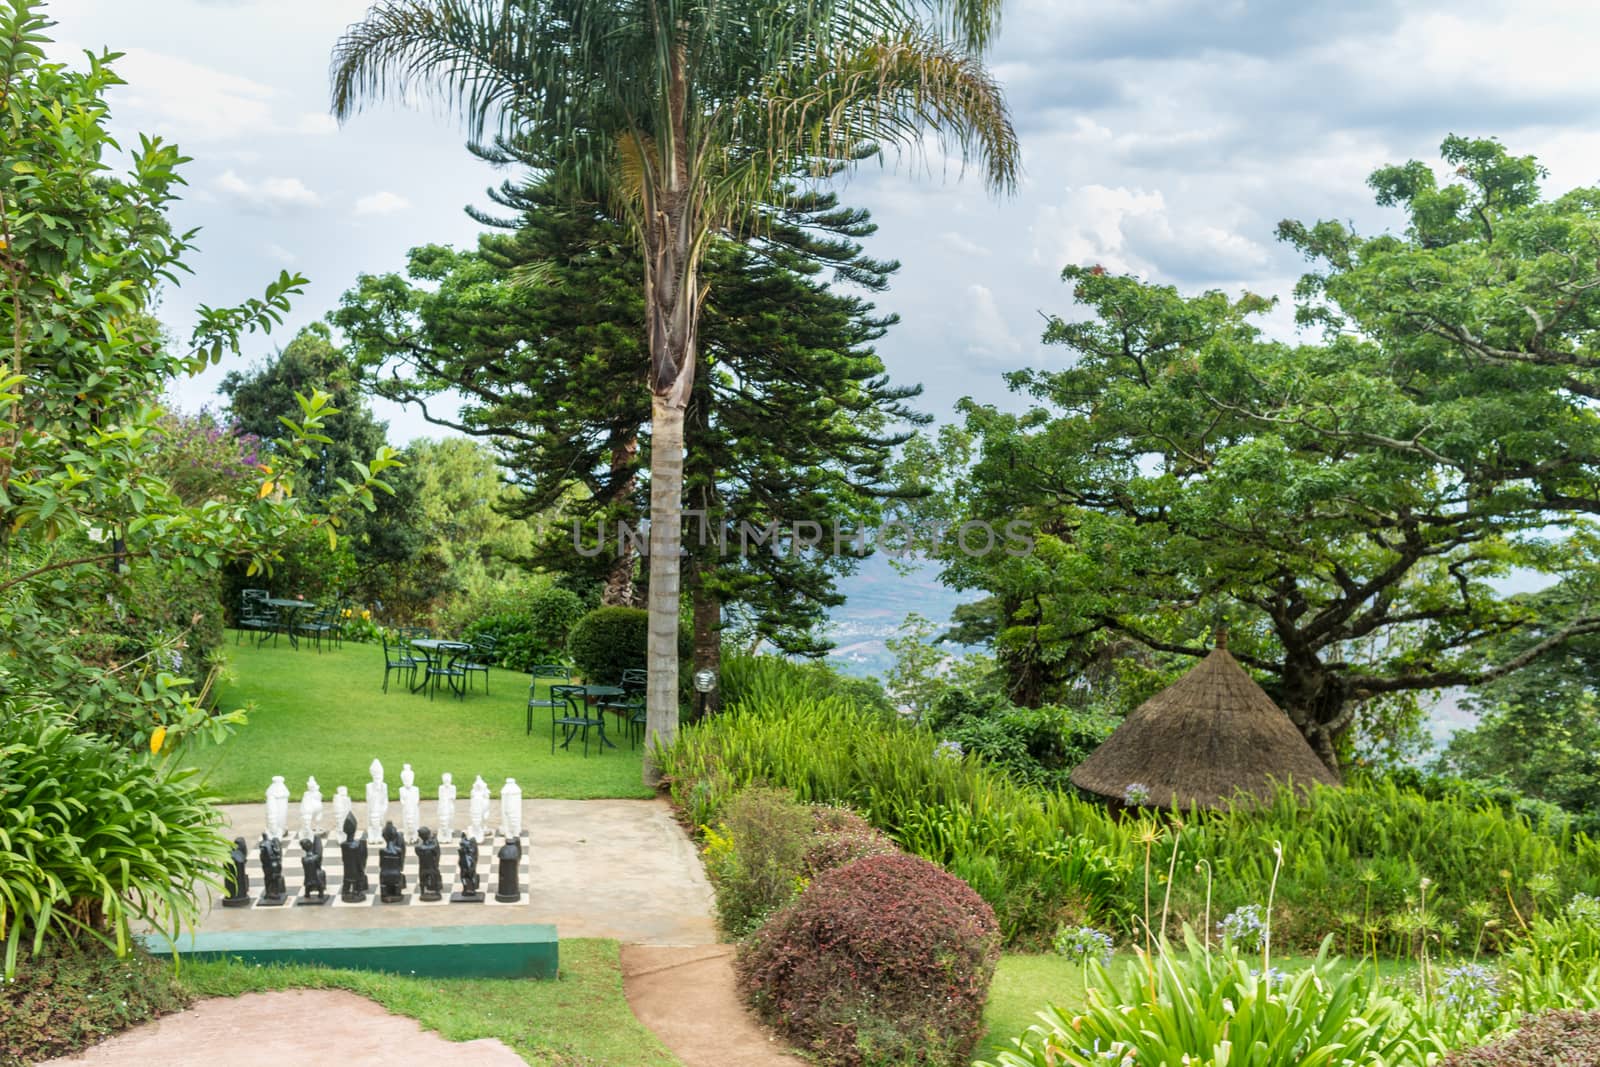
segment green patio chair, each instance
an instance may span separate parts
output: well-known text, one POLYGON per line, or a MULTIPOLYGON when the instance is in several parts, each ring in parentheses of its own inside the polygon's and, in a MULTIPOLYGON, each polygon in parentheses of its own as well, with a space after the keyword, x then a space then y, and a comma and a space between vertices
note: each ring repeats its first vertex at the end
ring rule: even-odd
POLYGON ((530 669, 529 699, 527 703, 527 722, 526 735, 531 736, 535 710, 553 709, 564 706, 564 702, 548 696, 542 699, 537 696, 538 683, 542 679, 560 679, 561 683, 571 682, 571 670, 562 664, 535 664, 530 669))
POLYGON ((464 655, 459 665, 467 674, 467 684, 470 688, 470 677, 472 673, 481 672, 485 678, 485 693, 489 692, 489 667, 496 662, 497 638, 491 634, 483 634, 472 640, 472 650, 464 655))
POLYGON ((552 701, 560 701, 560 707, 552 707, 551 754, 555 751, 555 733, 557 726, 561 727, 564 735, 561 747, 568 750, 573 737, 581 730, 583 743, 583 754, 586 759, 589 728, 603 726, 598 709, 590 713, 586 689, 582 686, 556 684, 550 690, 552 701))
POLYGON ((382 692, 387 693, 390 674, 396 671, 404 672, 408 675, 407 688, 415 685, 415 672, 420 662, 410 653, 409 647, 397 640, 392 646, 389 630, 383 630, 382 641, 385 660, 385 671, 382 692))
POLYGON ((247 629, 261 634, 260 641, 264 641, 267 633, 271 632, 275 644, 279 620, 276 611, 264 602, 270 597, 268 591, 260 589, 246 589, 241 591, 240 613, 236 621, 236 646, 247 629))

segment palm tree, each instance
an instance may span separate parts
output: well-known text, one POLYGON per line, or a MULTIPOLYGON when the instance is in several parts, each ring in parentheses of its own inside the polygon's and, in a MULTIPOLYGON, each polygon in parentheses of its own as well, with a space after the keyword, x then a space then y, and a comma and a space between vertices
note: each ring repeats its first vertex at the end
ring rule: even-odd
MULTIPOLYGON (((982 168, 991 188, 1013 189, 1019 169, 1019 148, 1001 92, 980 61, 998 25, 1000 0, 380 0, 337 41, 332 58, 332 110, 342 120, 385 94, 429 93, 460 112, 474 141, 492 133, 538 161, 561 186, 602 200, 631 225, 643 247, 652 418, 647 729, 650 742, 670 743, 676 731, 684 415, 691 390, 703 289, 698 272, 710 235, 748 224, 785 174, 823 174, 860 157, 862 146, 891 145, 914 154, 922 151, 924 134, 982 168)), ((658 777, 653 759, 645 760, 646 783, 658 777)))

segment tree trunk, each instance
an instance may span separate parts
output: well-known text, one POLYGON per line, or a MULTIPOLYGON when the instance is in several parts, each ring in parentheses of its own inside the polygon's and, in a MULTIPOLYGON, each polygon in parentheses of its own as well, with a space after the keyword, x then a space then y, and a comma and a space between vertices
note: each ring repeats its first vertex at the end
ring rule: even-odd
POLYGON ((651 451, 651 514, 649 540, 648 641, 647 648, 647 715, 643 774, 645 785, 656 787, 662 774, 653 756, 656 745, 669 746, 675 738, 679 715, 678 656, 683 459, 683 422, 685 406, 682 400, 657 394, 653 399, 651 451))
POLYGON ((1305 738, 1313 751, 1336 778, 1342 780, 1336 742, 1354 721, 1354 706, 1344 684, 1336 675, 1325 670, 1319 665, 1298 665, 1290 661, 1285 664, 1280 701, 1283 709, 1305 738))
POLYGON ((717 675, 719 684, 704 696, 702 708, 706 716, 715 715, 721 707, 720 665, 721 631, 721 600, 711 588, 708 580, 714 567, 703 554, 695 557, 691 577, 691 585, 693 624, 693 666, 696 672, 707 669, 717 675))
MULTIPOLYGON (((635 606, 635 573, 637 558, 630 541, 619 545, 607 575, 602 597, 602 606, 635 606)), ((636 464, 638 447, 637 438, 630 436, 616 444, 612 449, 608 484, 610 488, 610 501, 614 515, 618 505, 631 499, 637 480, 636 464)))

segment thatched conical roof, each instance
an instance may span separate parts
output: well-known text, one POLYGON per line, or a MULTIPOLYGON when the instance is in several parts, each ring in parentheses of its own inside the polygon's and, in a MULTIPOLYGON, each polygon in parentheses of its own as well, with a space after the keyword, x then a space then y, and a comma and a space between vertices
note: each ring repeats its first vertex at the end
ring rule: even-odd
POLYGON ((1220 644, 1185 676, 1141 705, 1070 776, 1073 785, 1124 802, 1130 783, 1148 787, 1148 805, 1215 808, 1242 799, 1241 792, 1266 800, 1278 785, 1291 783, 1304 790, 1312 783, 1339 784, 1286 715, 1220 644))

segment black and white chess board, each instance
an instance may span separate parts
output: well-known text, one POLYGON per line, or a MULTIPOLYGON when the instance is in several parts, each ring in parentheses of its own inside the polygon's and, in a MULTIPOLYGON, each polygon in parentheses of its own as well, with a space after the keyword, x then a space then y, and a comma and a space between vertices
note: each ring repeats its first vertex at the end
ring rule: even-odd
MULTIPOLYGON (((379 856, 383 843, 381 839, 368 839, 367 874, 369 888, 365 902, 350 904, 340 899, 343 871, 338 835, 324 834, 322 868, 327 878, 328 907, 342 908, 391 907, 449 907, 451 894, 459 891, 459 832, 455 840, 440 843, 440 873, 443 893, 439 901, 427 902, 420 900, 417 859, 414 845, 407 844, 404 869, 405 885, 403 902, 384 904, 379 901, 379 856)), ((514 904, 495 900, 499 871, 498 852, 507 839, 497 833, 479 843, 477 870, 484 907, 506 907, 514 904)), ((301 845, 297 837, 283 841, 283 871, 287 897, 282 905, 268 905, 268 909, 297 906, 305 884, 301 845)), ((518 873, 519 905, 529 900, 530 861, 529 834, 525 829, 519 836, 520 854, 518 873)), ((249 865, 251 908, 259 908, 264 881, 259 863, 259 851, 252 845, 249 865)))

